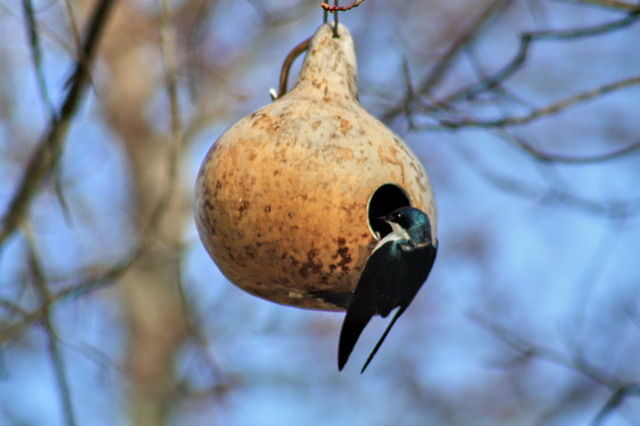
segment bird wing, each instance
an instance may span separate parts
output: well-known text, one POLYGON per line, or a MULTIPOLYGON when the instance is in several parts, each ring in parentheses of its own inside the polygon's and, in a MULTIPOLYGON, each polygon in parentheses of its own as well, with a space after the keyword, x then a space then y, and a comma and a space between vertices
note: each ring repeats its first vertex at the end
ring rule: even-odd
POLYGON ((403 251, 395 241, 389 241, 381 246, 377 247, 366 262, 364 270, 356 287, 341 330, 338 352, 338 366, 340 371, 346 363, 360 335, 372 317, 377 314, 386 317, 396 306, 400 308, 381 337, 362 370, 368 365, 397 319, 402 314, 426 279, 435 259, 436 247, 431 245, 403 251), (421 265, 417 268, 407 265, 421 265))
POLYGON ((425 253, 414 253, 424 257, 426 261, 423 267, 413 270, 410 268, 403 268, 402 278, 408 283, 419 283, 414 290, 407 294, 407 298, 400 302, 400 307, 392 319, 367 359, 360 372, 363 373, 386 338, 389 332, 398 318, 402 315, 425 281, 432 268, 437 252, 437 240, 435 246, 427 246, 425 253))
POLYGON ((353 297, 347 311, 340 334, 338 356, 338 364, 340 371, 346 362, 363 330, 373 316, 377 314, 385 316, 397 305, 397 295, 393 295, 392 284, 397 280, 401 267, 401 263, 393 260, 401 256, 398 245, 393 241, 388 241, 375 249, 366 262, 365 267, 354 292, 353 297))

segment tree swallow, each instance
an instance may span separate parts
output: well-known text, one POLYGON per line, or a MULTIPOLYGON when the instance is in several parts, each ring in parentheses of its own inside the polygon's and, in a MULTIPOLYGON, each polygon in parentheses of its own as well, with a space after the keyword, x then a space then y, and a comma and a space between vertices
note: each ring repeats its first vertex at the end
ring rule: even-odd
POLYGON ((399 308, 363 366, 361 373, 365 370, 396 321, 409 305, 427 278, 435 260, 437 249, 437 242, 433 242, 431 226, 428 216, 420 210, 410 207, 401 207, 388 215, 378 218, 391 225, 392 231, 379 241, 368 258, 348 308, 340 335, 338 353, 338 367, 341 371, 350 355, 361 333, 371 318, 377 314, 386 318, 394 308, 399 308))

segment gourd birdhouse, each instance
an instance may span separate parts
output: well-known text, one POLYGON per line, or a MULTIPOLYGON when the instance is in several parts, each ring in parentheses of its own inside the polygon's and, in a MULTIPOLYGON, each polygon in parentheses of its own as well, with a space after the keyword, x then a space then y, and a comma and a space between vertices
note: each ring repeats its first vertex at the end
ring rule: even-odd
POLYGON ((365 110, 358 101, 356 59, 353 41, 346 27, 339 24, 335 38, 332 24, 324 24, 317 30, 310 43, 296 84, 292 90, 272 103, 243 118, 223 133, 206 155, 196 182, 196 224, 202 242, 222 273, 233 283, 252 294, 282 304, 326 310, 345 310, 367 259, 378 240, 392 229, 377 218, 401 206, 411 205, 422 210, 430 217, 435 241, 436 209, 429 180, 419 160, 401 139, 365 110))

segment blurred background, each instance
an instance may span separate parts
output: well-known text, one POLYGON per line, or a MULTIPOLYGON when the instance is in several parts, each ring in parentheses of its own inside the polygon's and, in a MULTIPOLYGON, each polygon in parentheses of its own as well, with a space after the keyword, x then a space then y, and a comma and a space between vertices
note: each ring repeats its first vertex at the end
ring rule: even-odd
POLYGON ((366 1, 339 17, 352 32, 358 54, 361 103, 403 137, 419 156, 431 177, 439 208, 439 254, 432 275, 362 376, 360 367, 386 324, 378 318, 365 332, 344 372, 337 372, 337 342, 343 314, 304 310, 274 304, 242 292, 221 275, 200 244, 192 219, 193 183, 203 156, 226 127, 270 101, 285 55, 323 22, 320 2, 297 0, 0 0, 0 369, 0 425, 636 425, 640 424, 640 29, 640 6, 631 0, 534 0, 366 1))

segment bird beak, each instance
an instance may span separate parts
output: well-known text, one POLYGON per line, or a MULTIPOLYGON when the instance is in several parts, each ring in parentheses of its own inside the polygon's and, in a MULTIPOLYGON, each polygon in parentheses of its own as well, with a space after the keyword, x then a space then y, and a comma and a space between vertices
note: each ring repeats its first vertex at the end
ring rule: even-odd
POLYGON ((385 222, 389 223, 389 218, 386 214, 385 216, 381 216, 376 219, 383 222, 385 222))

